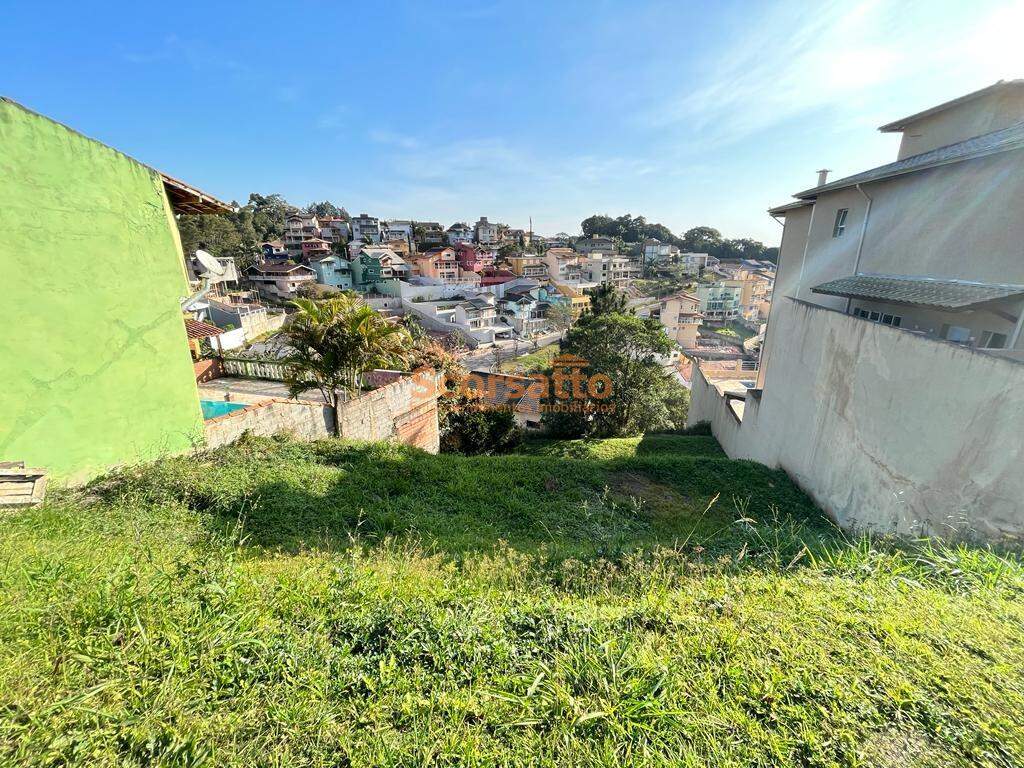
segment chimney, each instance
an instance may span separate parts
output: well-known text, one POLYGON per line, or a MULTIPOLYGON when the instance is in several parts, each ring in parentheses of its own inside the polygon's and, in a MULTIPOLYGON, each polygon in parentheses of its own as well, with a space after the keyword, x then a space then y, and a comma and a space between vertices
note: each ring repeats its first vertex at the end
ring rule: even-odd
POLYGON ((817 171, 818 177, 817 186, 824 186, 827 182, 827 177, 831 169, 820 169, 817 171))

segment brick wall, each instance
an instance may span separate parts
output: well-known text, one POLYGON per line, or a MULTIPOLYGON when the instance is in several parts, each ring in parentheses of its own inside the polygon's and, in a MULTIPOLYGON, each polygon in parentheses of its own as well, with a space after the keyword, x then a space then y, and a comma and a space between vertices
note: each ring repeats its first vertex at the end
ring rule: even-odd
POLYGON ((203 422, 207 448, 215 448, 234 442, 246 431, 255 435, 268 436, 279 434, 292 434, 296 439, 310 441, 335 435, 333 409, 326 405, 281 399, 273 399, 203 422))
POLYGON ((345 438, 367 440, 394 440, 421 448, 432 453, 439 452, 439 436, 437 410, 437 381, 434 369, 422 368, 412 374, 339 406, 337 422, 338 435, 345 438))
POLYGON ((193 366, 196 382, 201 383, 223 376, 223 372, 220 364, 220 360, 216 358, 200 359, 194 362, 193 366))
POLYGON ((432 368, 422 368, 410 375, 389 371, 375 371, 365 374, 367 380, 384 386, 340 405, 336 420, 329 406, 283 399, 267 400, 204 423, 207 447, 214 448, 234 442, 245 432, 263 436, 288 433, 300 440, 315 440, 337 435, 344 438, 364 440, 395 440, 436 454, 439 450, 439 435, 437 405, 438 390, 436 374, 432 368))

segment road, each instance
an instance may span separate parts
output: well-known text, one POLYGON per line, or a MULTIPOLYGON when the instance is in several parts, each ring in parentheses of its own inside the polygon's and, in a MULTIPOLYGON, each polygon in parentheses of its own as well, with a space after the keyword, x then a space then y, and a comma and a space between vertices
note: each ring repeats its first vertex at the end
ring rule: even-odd
MULTIPOLYGON (((462 363, 468 370, 489 371, 495 362, 495 352, 494 345, 475 349, 462 358, 462 363)), ((513 340, 498 342, 500 361, 504 362, 534 351, 533 340, 527 341, 519 340, 517 352, 513 340)), ((538 348, 548 345, 559 340, 561 333, 556 331, 536 339, 538 348)))

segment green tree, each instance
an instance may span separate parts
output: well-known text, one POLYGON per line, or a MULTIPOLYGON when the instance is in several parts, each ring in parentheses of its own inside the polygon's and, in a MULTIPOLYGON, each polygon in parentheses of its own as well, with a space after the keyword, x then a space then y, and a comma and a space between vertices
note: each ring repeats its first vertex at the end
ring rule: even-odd
MULTIPOLYGON (((673 346, 657 321, 623 314, 586 315, 567 333, 561 347, 563 355, 573 355, 586 361, 587 386, 572 389, 568 380, 563 380, 562 393, 570 396, 559 399, 557 392, 551 402, 565 402, 570 408, 545 411, 544 422, 554 435, 568 437, 604 437, 627 436, 676 428, 685 422, 686 395, 680 384, 662 369, 662 359, 671 353, 673 346)), ((554 382, 558 371, 553 370, 548 373, 554 382)))
POLYGON ((361 373, 375 368, 402 365, 409 357, 411 340, 405 328, 390 323, 353 293, 345 292, 340 296, 319 302, 308 299, 298 299, 292 303, 298 310, 281 335, 283 344, 291 351, 283 361, 287 372, 285 380, 292 398, 309 389, 318 389, 328 404, 336 408, 342 393, 355 394, 359 389, 361 373))
POLYGON ((448 408, 439 413, 439 425, 441 450, 446 453, 460 453, 466 455, 484 455, 508 453, 522 442, 523 434, 510 410, 492 408, 482 403, 472 395, 462 394, 456 396, 458 402, 455 407, 448 408))
POLYGON ((689 252, 706 253, 717 256, 721 249, 722 241, 721 233, 716 229, 705 226, 700 226, 689 229, 684 233, 682 238, 684 250, 689 252))
POLYGON ((311 214, 321 218, 341 218, 347 220, 351 219, 348 213, 343 207, 339 207, 328 201, 316 202, 309 205, 306 210, 311 214))
POLYGON ((590 294, 590 315, 599 315, 617 313, 624 314, 628 312, 628 300, 625 294, 616 290, 611 284, 603 284, 590 294))

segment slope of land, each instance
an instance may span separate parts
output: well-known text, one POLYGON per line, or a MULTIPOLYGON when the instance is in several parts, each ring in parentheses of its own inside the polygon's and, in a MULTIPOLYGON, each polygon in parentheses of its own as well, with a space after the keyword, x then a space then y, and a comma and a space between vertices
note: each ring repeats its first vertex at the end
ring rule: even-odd
POLYGON ((532 444, 532 454, 483 458, 435 457, 396 446, 252 440, 211 454, 173 459, 102 479, 81 493, 59 495, 42 508, 3 515, 0 568, 0 765, 389 765, 763 765, 1020 765, 1024 758, 1024 577, 1017 559, 977 549, 895 545, 840 535, 782 473, 727 459, 708 437, 654 437, 632 440, 532 444))

